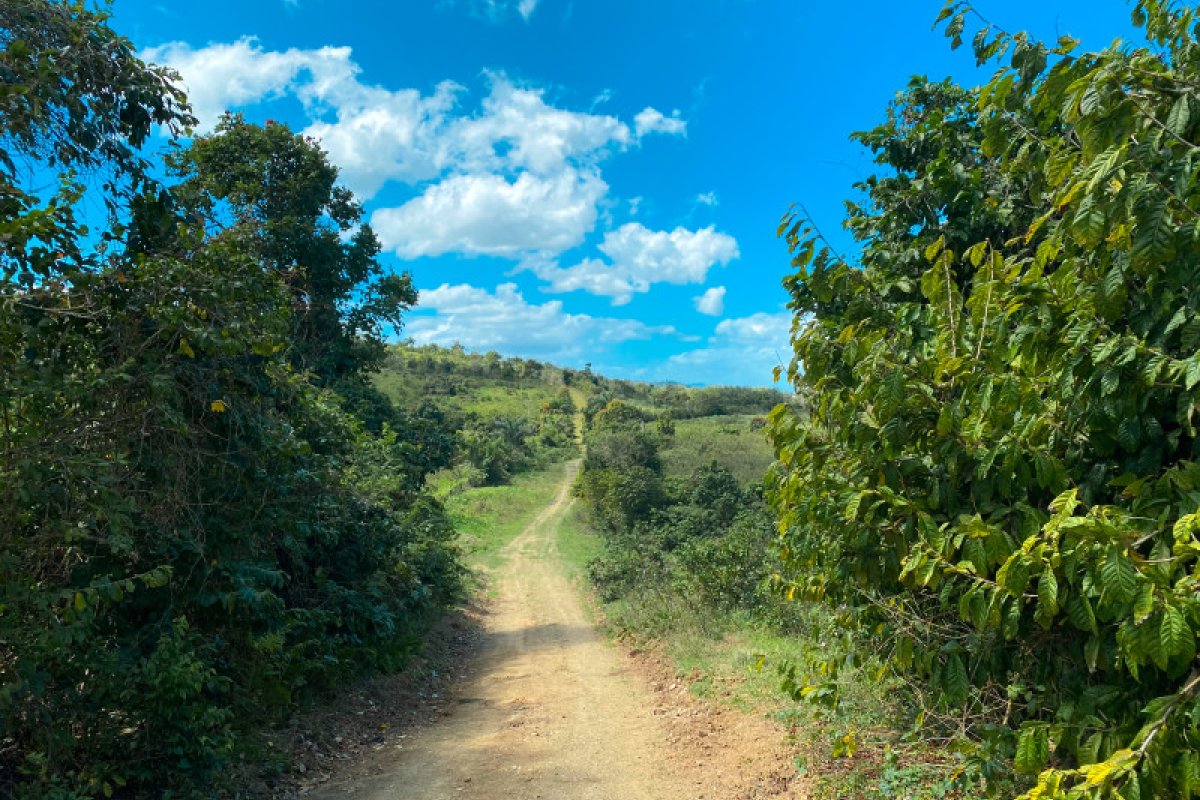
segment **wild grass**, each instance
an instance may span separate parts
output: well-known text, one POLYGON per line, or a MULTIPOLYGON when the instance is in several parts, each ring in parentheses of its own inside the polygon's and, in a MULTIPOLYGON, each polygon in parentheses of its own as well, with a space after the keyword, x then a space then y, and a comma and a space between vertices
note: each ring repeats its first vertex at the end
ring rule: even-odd
POLYGON ((600 609, 610 632, 643 647, 653 647, 666 656, 696 696, 746 712, 771 716, 784 724, 796 746, 795 764, 813 800, 856 798, 864 800, 930 800, 967 796, 952 786, 951 776, 962 762, 961 755, 925 744, 906 731, 914 712, 897 680, 877 677, 873 664, 843 667, 836 682, 841 699, 835 709, 793 700, 782 688, 785 670, 792 665, 803 684, 804 666, 833 647, 842 634, 833 610, 821 605, 797 603, 786 608, 786 619, 767 622, 743 611, 721 613, 698 605, 668 589, 640 591, 600 609))
POLYGON ((582 586, 584 581, 587 564, 603 552, 604 543, 600 535, 592 531, 585 518, 582 506, 578 503, 573 503, 560 520, 557 541, 557 551, 568 575, 572 580, 582 586))
POLYGON ((750 415, 730 415, 681 420, 675 422, 675 436, 660 450, 666 476, 687 477, 699 466, 715 460, 734 474, 742 485, 759 483, 774 459, 774 454, 763 430, 753 430, 752 421, 757 418, 750 415))
POLYGON ((446 509, 459 532, 459 543, 466 563, 473 568, 495 569, 501 562, 501 550, 519 534, 553 499, 563 480, 566 463, 559 463, 542 470, 516 475, 509 485, 460 489, 444 499, 446 509))
POLYGON ((553 400, 560 388, 532 379, 504 379, 488 377, 458 375, 446 377, 446 381, 453 381, 456 394, 450 395, 430 390, 442 380, 442 376, 408 373, 386 368, 373 376, 375 386, 400 407, 415 407, 423 401, 429 401, 446 410, 452 409, 477 415, 484 418, 513 417, 533 420, 537 418, 543 403, 553 400))

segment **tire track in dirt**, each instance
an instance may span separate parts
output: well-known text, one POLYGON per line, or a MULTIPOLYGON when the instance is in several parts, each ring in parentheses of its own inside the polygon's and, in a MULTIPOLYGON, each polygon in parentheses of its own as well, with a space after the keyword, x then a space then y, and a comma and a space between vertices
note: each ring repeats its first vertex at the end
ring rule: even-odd
POLYGON ((783 741, 779 728, 761 719, 710 709, 687 696, 665 698, 662 683, 651 685, 654 667, 619 653, 596 632, 564 570, 556 548, 557 527, 572 502, 569 492, 580 465, 570 463, 556 498, 505 548, 503 565, 494 576, 496 600, 486 618, 475 669, 456 690, 452 713, 406 736, 403 745, 374 767, 380 774, 347 778, 311 795, 326 800, 659 800, 793 797, 786 774, 775 761, 783 741), (714 724, 730 716, 742 718, 714 724))

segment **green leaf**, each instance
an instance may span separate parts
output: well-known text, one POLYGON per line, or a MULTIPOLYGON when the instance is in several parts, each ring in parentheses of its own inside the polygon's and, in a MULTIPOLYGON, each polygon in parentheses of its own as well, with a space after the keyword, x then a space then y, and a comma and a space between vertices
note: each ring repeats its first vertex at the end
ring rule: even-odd
POLYGON ((1169 657, 1194 652, 1195 648, 1194 635, 1190 629, 1185 618, 1176 606, 1169 605, 1165 607, 1160 627, 1160 640, 1164 653, 1169 657))
POLYGON ((955 652, 947 659, 944 669, 942 678, 943 690, 950 702, 959 703, 965 701, 969 688, 969 682, 966 667, 959 655, 955 652))
POLYGON ((1077 629, 1093 633, 1097 633, 1097 624, 1094 611, 1088 598, 1081 593, 1077 592, 1069 596, 1066 603, 1066 609, 1068 618, 1077 629))
POLYGON ((1169 112, 1165 124, 1170 131, 1182 138, 1186 137, 1191 118, 1190 99, 1188 93, 1183 93, 1176 99, 1169 112))
POLYGON ((1173 221, 1169 212, 1169 198, 1160 193, 1140 199, 1135 205, 1135 216, 1136 224, 1133 234, 1131 256, 1135 264, 1142 269, 1157 265, 1169 259, 1174 253, 1174 234, 1173 221))
POLYGON ((1071 221, 1071 233, 1078 243, 1085 247, 1095 247, 1103 240, 1107 222, 1104 210, 1089 197, 1084 198, 1071 221))
POLYGON ((1014 766, 1018 772, 1025 774, 1032 775, 1039 773, 1045 766, 1049 758, 1049 734, 1048 727, 1044 725, 1027 725, 1019 731, 1014 766))
POLYGON ((1186 366, 1185 377, 1185 388, 1189 390, 1193 389, 1200 381, 1200 356, 1194 355, 1185 361, 1186 366))
POLYGON ((943 235, 926 247, 924 251, 924 255, 927 261, 933 262, 941 252, 945 244, 945 236, 943 235))
POLYGON ((1097 668, 1101 642, 1098 636, 1092 635, 1085 644, 1084 649, 1084 653, 1085 661, 1090 672, 1095 672, 1097 668))
POLYGON ((1153 612, 1155 604, 1155 593, 1153 584, 1146 582, 1141 588, 1134 603, 1133 610, 1133 618, 1135 623, 1139 624, 1148 618, 1153 612))
POLYGON ((1029 569, 1025 561, 1024 553, 1016 552, 1009 558, 997 573, 997 583, 1014 597, 1019 597, 1023 595, 1029 580, 1029 569))
POLYGON ((1049 628, 1054 618, 1058 613, 1059 609, 1058 594, 1058 582, 1053 570, 1047 565, 1039 578, 1038 587, 1038 598, 1037 617, 1044 627, 1049 628))
POLYGON ((1118 603, 1126 603, 1132 601, 1137 592, 1138 586, 1137 574, 1132 562, 1119 548, 1113 547, 1109 549, 1107 558, 1101 568, 1101 575, 1104 593, 1118 603))

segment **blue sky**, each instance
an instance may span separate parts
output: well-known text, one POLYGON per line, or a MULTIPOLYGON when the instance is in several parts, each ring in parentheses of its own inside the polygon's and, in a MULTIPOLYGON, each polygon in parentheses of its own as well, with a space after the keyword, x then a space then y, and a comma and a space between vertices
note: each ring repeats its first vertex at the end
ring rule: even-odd
MULTIPOLYGON (((789 261, 774 229, 791 202, 803 202, 827 234, 847 246, 839 225, 852 183, 872 173, 870 157, 847 136, 881 121, 887 103, 914 73, 977 85, 994 67, 976 68, 968 49, 953 52, 931 24, 941 6, 938 0, 840 3, 773 0, 400 0, 383 4, 349 0, 115 0, 115 25, 150 59, 180 71, 204 125, 226 108, 243 111, 251 121, 277 120, 319 138, 384 242, 388 268, 411 271, 422 296, 402 336, 582 366, 616 377, 712 384, 770 385, 772 366, 787 359, 789 317, 780 283, 789 261)), ((978 0, 976 6, 997 24, 1050 39, 1069 32, 1094 49, 1131 34, 1128 5, 1118 0, 978 0)))

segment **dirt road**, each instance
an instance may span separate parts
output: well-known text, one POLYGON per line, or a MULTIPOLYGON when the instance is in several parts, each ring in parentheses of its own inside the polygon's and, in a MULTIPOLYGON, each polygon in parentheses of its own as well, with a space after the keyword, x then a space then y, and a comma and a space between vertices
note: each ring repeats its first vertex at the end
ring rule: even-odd
POLYGON ((686 695, 665 704, 666 684, 653 682, 595 631, 565 573, 556 548, 556 529, 571 502, 569 488, 579 467, 571 464, 555 500, 506 548, 504 564, 494 576, 496 601, 485 622, 484 640, 474 673, 457 689, 453 713, 411 733, 378 774, 353 778, 322 789, 316 797, 361 800, 684 800, 688 798, 789 797, 774 774, 765 784, 761 775, 736 776, 739 769, 762 772, 765 765, 740 753, 745 748, 774 749, 769 743, 753 740, 758 733, 718 724, 724 711, 695 711, 686 695))

